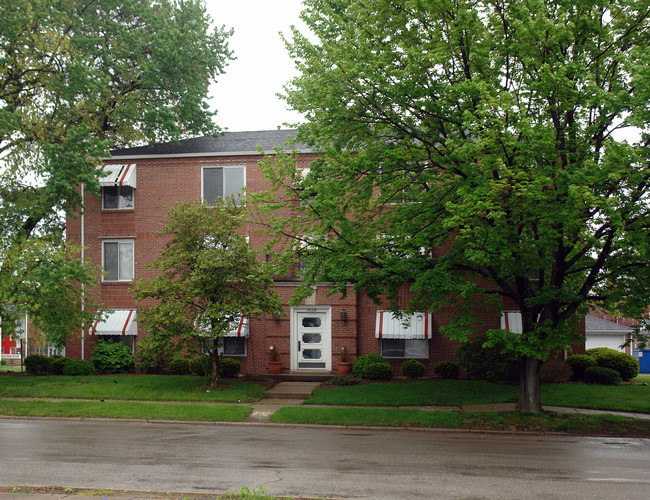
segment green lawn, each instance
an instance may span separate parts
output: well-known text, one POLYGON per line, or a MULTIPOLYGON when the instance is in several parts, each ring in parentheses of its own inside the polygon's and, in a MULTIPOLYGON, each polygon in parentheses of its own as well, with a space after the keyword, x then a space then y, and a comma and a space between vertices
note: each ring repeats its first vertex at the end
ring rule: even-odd
POLYGON ((314 395, 307 400, 307 404, 354 406, 409 406, 432 405, 454 405, 514 402, 519 394, 517 386, 478 381, 459 380, 433 381, 422 381, 381 383, 373 383, 348 386, 334 387, 330 389, 321 389, 314 391, 314 395))
POLYGON ((164 401, 252 402, 262 398, 266 388, 262 386, 246 382, 229 380, 222 381, 222 386, 217 389, 211 389, 206 386, 206 378, 194 376, 154 375, 98 375, 74 377, 70 376, 17 376, 5 375, 0 378, 0 397, 66 398, 73 399, 104 399, 164 401))
POLYGON ((36 401, 0 400, 0 415, 47 417, 116 418, 128 419, 161 420, 212 421, 230 422, 245 421, 251 411, 250 407, 244 406, 211 404, 200 404, 186 403, 180 404, 116 401, 63 401, 55 402, 43 400, 36 401))
POLYGON ((611 415, 546 414, 540 415, 523 415, 516 412, 459 412, 429 411, 405 409, 347 408, 302 407, 283 407, 271 417, 271 421, 281 423, 338 425, 349 426, 371 426, 469 429, 478 430, 502 430, 546 432, 568 432, 574 434, 650 437, 650 421, 644 421, 611 415))
MULTIPOLYGON (((429 405, 452 406, 479 404, 512 402, 518 400, 519 386, 478 381, 458 380, 434 380, 430 381, 375 383, 319 389, 307 400, 306 404, 346 406, 414 406, 429 405)), ((650 413, 650 386, 636 385, 604 386, 581 384, 546 384, 541 386, 542 404, 547 405, 650 413)))

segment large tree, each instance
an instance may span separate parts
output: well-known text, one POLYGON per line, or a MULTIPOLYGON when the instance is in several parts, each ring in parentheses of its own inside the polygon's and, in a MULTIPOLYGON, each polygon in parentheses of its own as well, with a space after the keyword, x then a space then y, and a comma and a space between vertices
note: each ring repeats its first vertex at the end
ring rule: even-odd
POLYGON ((198 202, 182 203, 169 210, 169 221, 162 234, 171 237, 160 254, 148 267, 156 272, 154 279, 141 279, 135 284, 136 300, 154 299, 154 303, 142 308, 138 321, 151 334, 163 338, 171 338, 179 348, 200 349, 212 357, 211 387, 215 387, 219 384, 218 373, 219 347, 224 336, 236 329, 242 317, 253 317, 264 313, 279 314, 281 307, 279 296, 270 288, 273 282, 268 264, 259 260, 241 231, 245 218, 245 206, 234 199, 217 199, 213 205, 198 202))
POLYGON ((98 193, 97 166, 113 147, 217 132, 207 102, 208 85, 222 72, 231 54, 226 44, 230 31, 211 27, 202 0, 0 0, 0 305, 13 304, 10 309, 28 311, 57 345, 66 339, 51 308, 53 296, 48 291, 70 292, 58 302, 58 315, 70 314, 67 331, 78 331, 80 322, 88 315, 79 306, 82 288, 66 286, 72 280, 90 281, 89 269, 71 263, 68 257, 73 249, 66 249, 62 241, 64 217, 81 209, 80 184, 90 194, 98 193))
POLYGON ((307 116, 297 138, 324 153, 302 180, 290 155, 265 167, 275 184, 301 200, 294 217, 278 221, 273 228, 289 236, 300 235, 308 243, 296 246, 308 264, 303 274, 307 285, 326 280, 342 293, 349 281, 376 300, 389 300, 392 308, 400 308, 398 290, 407 285, 415 294, 407 308, 427 311, 450 306, 458 313, 445 332, 462 342, 475 330, 474 309, 482 304, 493 310, 505 303, 521 311, 523 330, 520 335, 501 330, 490 331, 492 342, 505 341, 509 351, 522 359, 520 410, 541 412, 538 370, 540 362, 574 342, 577 320, 591 306, 638 318, 650 302, 648 183, 650 179, 650 7, 646 1, 626 0, 306 0, 302 18, 312 32, 307 36, 295 31, 288 47, 301 73, 286 88, 287 103, 307 116), (636 134, 625 140, 626 130, 636 134))

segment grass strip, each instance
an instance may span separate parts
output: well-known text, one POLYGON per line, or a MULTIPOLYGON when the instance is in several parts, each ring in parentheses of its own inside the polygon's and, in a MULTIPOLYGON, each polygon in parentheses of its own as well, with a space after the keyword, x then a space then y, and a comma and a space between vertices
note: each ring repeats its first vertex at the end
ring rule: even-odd
POLYGON ((404 409, 346 408, 312 408, 304 407, 283 407, 271 417, 271 422, 284 423, 356 426, 407 427, 469 429, 480 430, 502 430, 548 432, 567 432, 572 434, 641 437, 650 437, 650 421, 634 419, 612 415, 548 414, 536 415, 513 412, 459 412, 431 411, 404 409))
POLYGON ((632 385, 606 386, 574 383, 569 384, 543 384, 540 388, 541 398, 543 405, 562 406, 605 410, 650 413, 650 386, 632 385))
POLYGON ((244 421, 251 411, 251 407, 230 405, 179 404, 115 401, 62 401, 58 402, 46 401, 28 401, 6 400, 0 399, 0 414, 14 416, 56 417, 104 418, 127 419, 161 420, 216 421, 235 422, 244 421))
POLYGON ((368 383, 315 390, 313 395, 305 402, 309 404, 345 406, 389 406, 454 405, 496 403, 503 403, 516 401, 519 391, 518 386, 471 380, 428 380, 424 381, 394 382, 388 383, 368 383))
POLYGON ((266 389, 262 385, 226 379, 218 389, 212 389, 207 386, 207 379, 199 376, 171 375, 101 375, 79 376, 19 376, 3 375, 0 384, 0 397, 68 398, 73 399, 108 399, 131 400, 166 401, 254 402, 262 398, 266 389))

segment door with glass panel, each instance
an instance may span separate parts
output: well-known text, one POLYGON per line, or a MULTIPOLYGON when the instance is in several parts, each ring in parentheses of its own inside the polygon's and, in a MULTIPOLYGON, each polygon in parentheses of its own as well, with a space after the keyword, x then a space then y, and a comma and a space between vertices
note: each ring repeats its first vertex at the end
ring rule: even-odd
POLYGON ((294 354, 292 368, 299 370, 331 370, 330 323, 329 309, 319 308, 306 308, 304 309, 295 309, 293 316, 293 327, 294 333, 292 347, 294 354))

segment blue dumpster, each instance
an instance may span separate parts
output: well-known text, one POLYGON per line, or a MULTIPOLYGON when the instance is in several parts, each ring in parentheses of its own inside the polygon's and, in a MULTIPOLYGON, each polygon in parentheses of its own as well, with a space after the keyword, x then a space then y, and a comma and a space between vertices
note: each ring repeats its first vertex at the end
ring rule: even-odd
POLYGON ((638 359, 640 366, 640 373, 650 373, 650 349, 646 349, 642 350, 634 350, 634 356, 638 359))

